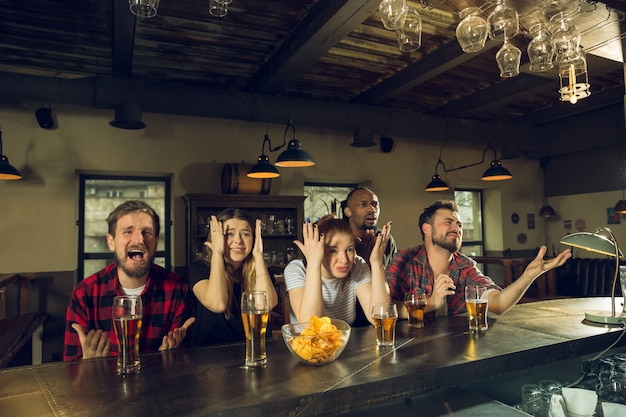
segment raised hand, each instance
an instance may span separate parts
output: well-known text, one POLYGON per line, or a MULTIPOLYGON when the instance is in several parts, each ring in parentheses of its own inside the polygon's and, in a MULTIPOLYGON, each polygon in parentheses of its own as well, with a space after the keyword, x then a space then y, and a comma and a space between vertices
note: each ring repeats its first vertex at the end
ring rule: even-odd
POLYGON ((83 353, 83 359, 86 359, 98 357, 108 357, 110 354, 110 339, 108 333, 100 329, 96 330, 92 329, 87 332, 77 323, 73 323, 72 328, 77 332, 83 353))
POLYGON ((187 329, 195 322, 195 317, 190 317, 192 318, 187 319, 183 325, 168 332, 168 334, 163 337, 162 344, 158 350, 161 351, 177 348, 182 342, 186 336, 187 329))
POLYGON ((571 249, 566 249, 553 258, 548 260, 543 259, 547 251, 545 244, 539 250, 536 258, 527 265, 524 272, 531 276, 534 280, 542 274, 552 269, 563 265, 567 259, 571 257, 571 249))
POLYGON ((324 254, 324 240, 323 235, 320 235, 318 227, 309 222, 305 222, 303 225, 303 242, 296 240, 294 242, 300 249, 309 264, 321 264, 324 254))
POLYGON ((390 238, 391 225, 391 221, 384 225, 381 231, 375 238, 374 244, 369 258, 370 264, 375 265, 382 264, 384 258, 384 254, 388 243, 390 238))
POLYGON ((364 237, 357 237, 355 240, 355 247, 357 254, 370 263, 370 257, 375 244, 376 244, 377 237, 373 228, 365 231, 364 237))
POLYGON ((226 238, 224 232, 224 228, 222 222, 219 221, 216 216, 212 215, 210 219, 210 235, 206 242, 204 242, 204 245, 211 249, 212 253, 223 257, 226 245, 226 238))
POLYGON ((252 254, 256 261, 257 262, 263 262, 263 253, 264 255, 263 246, 263 242, 261 232, 261 220, 256 218, 255 227, 255 241, 252 250, 252 254))

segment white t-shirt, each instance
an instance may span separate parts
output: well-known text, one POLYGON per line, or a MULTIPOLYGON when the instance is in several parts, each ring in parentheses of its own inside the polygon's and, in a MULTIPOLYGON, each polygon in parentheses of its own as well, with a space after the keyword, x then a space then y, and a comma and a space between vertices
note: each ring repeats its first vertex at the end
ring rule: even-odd
MULTIPOLYGON (((344 279, 326 279, 322 278, 322 296, 324 307, 323 316, 339 319, 343 320, 352 325, 356 318, 356 290, 358 286, 372 281, 370 268, 362 257, 356 256, 354 265, 349 276, 344 279)), ((284 277, 287 291, 296 288, 304 287, 305 283, 306 269, 302 260, 298 259, 290 262, 285 268, 284 273, 284 277)), ((292 323, 298 322, 296 316, 290 308, 290 319, 292 323)), ((366 306, 363 310, 367 312, 370 308, 366 306)))

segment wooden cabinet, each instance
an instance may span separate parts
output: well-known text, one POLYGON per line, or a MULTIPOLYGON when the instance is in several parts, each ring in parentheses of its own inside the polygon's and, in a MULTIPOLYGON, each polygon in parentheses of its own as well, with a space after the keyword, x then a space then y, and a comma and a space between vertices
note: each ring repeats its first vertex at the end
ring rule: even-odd
POLYGON ((196 194, 187 194, 183 196, 186 205, 186 244, 187 266, 202 255, 209 230, 210 215, 216 215, 223 210, 229 208, 237 208, 246 210, 255 218, 263 220, 262 232, 264 251, 268 267, 282 272, 282 267, 293 257, 298 256, 298 249, 293 241, 297 239, 301 240, 302 226, 304 219, 304 202, 305 196, 279 196, 240 194, 218 195, 196 194))

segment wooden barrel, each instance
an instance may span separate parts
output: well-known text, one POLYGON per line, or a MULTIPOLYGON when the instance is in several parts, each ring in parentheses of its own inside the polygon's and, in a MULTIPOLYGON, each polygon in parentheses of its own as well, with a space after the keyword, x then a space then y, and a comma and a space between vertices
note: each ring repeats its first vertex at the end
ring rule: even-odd
POLYGON ((269 194, 271 186, 271 179, 257 179, 247 177, 247 173, 254 164, 240 163, 225 163, 222 170, 221 184, 222 192, 226 194, 269 194))

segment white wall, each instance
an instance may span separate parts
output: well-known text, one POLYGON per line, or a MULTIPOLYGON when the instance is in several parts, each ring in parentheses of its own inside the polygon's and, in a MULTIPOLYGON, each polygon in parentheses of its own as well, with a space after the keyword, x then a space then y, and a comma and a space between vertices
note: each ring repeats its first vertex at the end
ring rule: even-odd
MULTIPOLYGON (((99 171, 109 173, 173 173, 173 234, 174 266, 184 266, 184 206, 181 197, 184 193, 220 193, 221 166, 225 163, 256 161, 266 129, 265 124, 236 121, 151 114, 142 115, 148 126, 145 130, 130 131, 113 128, 108 123, 113 117, 113 110, 99 110, 51 104, 59 125, 56 130, 49 131, 39 128, 33 113, 42 103, 0 103, 0 124, 3 134, 3 152, 14 166, 26 175, 22 181, 0 181, 0 273, 18 272, 71 271, 76 269, 77 227, 77 170, 99 171)), ((436 141, 430 145, 396 137, 392 153, 384 154, 377 148, 351 148, 352 131, 336 132, 306 128, 294 120, 298 138, 318 162, 314 167, 302 169, 280 169, 282 176, 273 182, 271 194, 301 195, 304 179, 336 181, 368 181, 381 200, 382 221, 393 220, 392 232, 401 249, 422 242, 417 225, 419 213, 435 199, 451 197, 450 193, 428 193, 423 190, 433 173, 441 145, 436 141)), ((536 160, 517 159, 502 161, 515 177, 509 181, 487 184, 479 180, 489 161, 479 166, 441 175, 450 186, 490 187, 486 204, 489 250, 532 249, 545 242, 545 232, 541 219, 537 219, 537 229, 526 229, 526 213, 537 213, 542 203, 541 171, 536 160), (518 212, 521 220, 517 226, 509 222, 512 212, 518 212), (526 244, 517 243, 516 236, 523 232, 529 236, 526 244)), ((483 149, 444 147, 443 158, 448 168, 480 161, 483 149)), ((273 147, 282 142, 285 125, 270 125, 269 132, 273 147)), ((273 153, 269 158, 274 161, 278 153, 273 153)))

